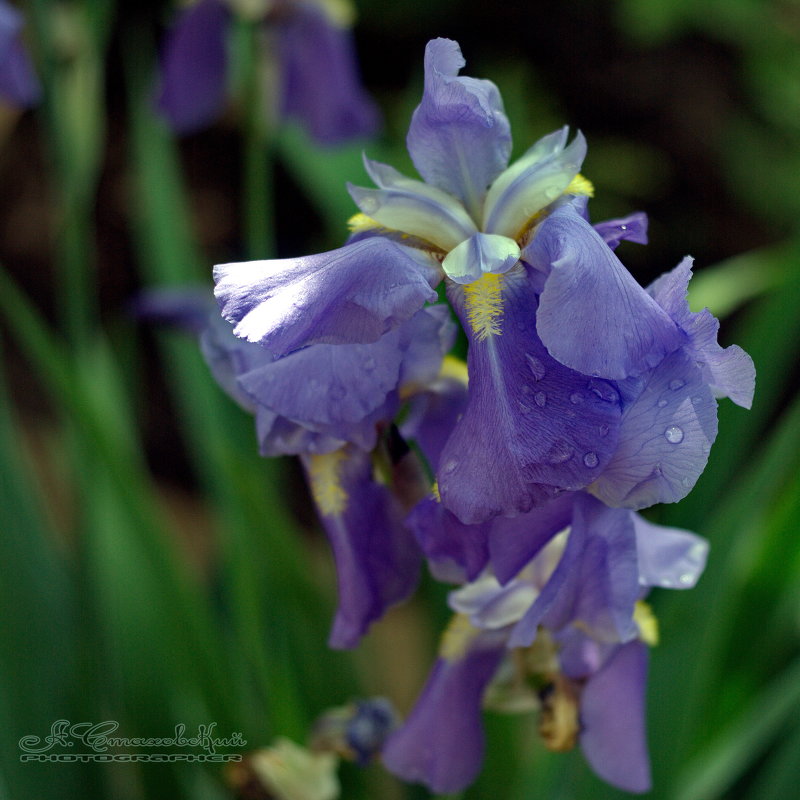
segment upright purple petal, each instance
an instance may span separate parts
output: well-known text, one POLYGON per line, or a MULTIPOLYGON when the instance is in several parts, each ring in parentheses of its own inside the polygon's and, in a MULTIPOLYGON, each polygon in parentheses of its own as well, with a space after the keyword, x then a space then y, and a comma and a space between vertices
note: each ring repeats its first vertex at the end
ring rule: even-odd
POLYGON ((373 479, 371 458, 368 453, 351 448, 329 454, 305 457, 303 461, 317 508, 331 545, 336 563, 339 603, 329 641, 330 647, 349 648, 356 646, 370 624, 381 617, 389 607, 407 598, 413 591, 418 580, 421 556, 413 536, 403 524, 403 511, 387 488, 373 479))
POLYGON ((430 496, 418 503, 406 519, 407 526, 413 531, 420 546, 431 567, 431 571, 438 580, 458 583, 474 580, 488 562, 487 540, 489 523, 478 525, 464 525, 436 499, 430 496))
POLYGON ((717 432, 716 403, 699 370, 682 348, 664 359, 655 370, 620 387, 626 395, 635 387, 634 399, 624 410, 617 449, 609 463, 591 487, 591 492, 609 505, 639 509, 661 502, 675 502, 687 495, 704 469, 717 432))
POLYGON ((592 676, 586 684, 581 695, 580 716, 582 726, 580 743, 585 756, 592 768, 601 778, 614 786, 630 792, 640 793, 648 791, 651 786, 650 766, 646 740, 645 699, 648 659, 647 647, 639 641, 633 641, 619 647, 596 674, 592 676))
POLYGON ((425 87, 421 102, 413 114, 407 138, 408 151, 419 173, 426 181, 458 198, 476 221, 480 219, 483 200, 488 187, 506 166, 511 148, 510 128, 497 87, 490 81, 457 76, 465 63, 457 42, 439 38, 428 43, 425 54, 425 87))
POLYGON ((475 779, 480 770, 485 748, 481 704, 484 690, 494 675, 505 653, 505 634, 501 632, 479 632, 466 646, 466 652, 450 658, 441 656, 436 662, 418 700, 405 723, 390 737, 383 751, 383 764, 393 773, 406 781, 422 783, 435 793, 442 794, 461 791, 475 779))
POLYGON ((167 38, 162 57, 161 73, 156 100, 157 110, 177 133, 189 133, 210 124, 222 111, 225 99, 227 58, 225 40, 231 13, 223 0, 200 0, 195 4, 182 10, 167 38))
POLYGON ((674 322, 633 278, 598 234, 569 204, 555 211, 541 223, 531 243, 523 252, 522 258, 547 275, 541 296, 537 322, 537 330, 549 353, 562 364, 583 373, 609 379, 620 379, 647 371, 685 342, 685 337, 674 322))
POLYGON ((223 317, 236 324, 235 334, 252 342, 260 342, 279 356, 315 343, 352 344, 372 342, 417 312, 425 302, 436 300, 436 294, 431 287, 441 278, 436 260, 422 251, 374 236, 326 253, 299 258, 224 264, 215 267, 216 294, 223 317))
POLYGON ((523 269, 518 269, 501 276, 487 275, 494 283, 479 288, 450 286, 451 298, 467 332, 469 343, 468 365, 470 378, 468 404, 441 455, 437 476, 443 504, 465 523, 479 523, 493 516, 523 513, 564 489, 579 489, 595 480, 614 451, 620 415, 619 396, 610 384, 586 377, 559 364, 547 352, 535 332, 537 299, 523 269))
POLYGON ((648 291, 681 328, 689 339, 687 350, 693 356, 705 379, 717 397, 729 397, 732 401, 745 408, 751 408, 755 384, 755 370, 751 357, 736 344, 723 349, 717 342, 719 323, 707 308, 695 313, 690 311, 687 298, 688 283, 691 277, 692 258, 686 257, 676 268, 660 277, 648 287, 648 291))
POLYGON ((276 25, 282 84, 282 113, 299 120, 318 143, 325 145, 334 145, 356 137, 369 136, 379 128, 379 114, 375 105, 364 90, 358 76, 354 44, 350 31, 332 24, 321 9, 310 3, 296 2, 276 25))

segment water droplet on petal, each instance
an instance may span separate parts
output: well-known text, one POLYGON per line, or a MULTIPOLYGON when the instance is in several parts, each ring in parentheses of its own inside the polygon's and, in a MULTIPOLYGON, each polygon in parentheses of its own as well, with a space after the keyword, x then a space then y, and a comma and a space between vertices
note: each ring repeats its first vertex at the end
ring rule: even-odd
POLYGON ((537 392, 534 396, 534 400, 539 407, 544 407, 546 403, 547 399, 545 392, 537 392))
POLYGON ((662 398, 658 401, 657 405, 659 408, 663 408, 667 406, 668 402, 667 400, 662 398))
POLYGON ((559 440, 554 443, 548 455, 548 461, 552 464, 561 464, 567 461, 572 457, 573 451, 571 447, 563 440, 559 440))
POLYGON ((681 584, 686 585, 690 585, 693 581, 693 577, 690 573, 685 573, 680 576, 679 580, 681 584))
POLYGON ((453 473, 457 467, 458 463, 456 459, 451 459, 443 465, 442 470, 441 470, 444 475, 448 475, 453 473))
POLYGON ((687 489, 691 487, 691 479, 687 476, 683 478, 682 477, 681 483, 683 487, 687 489))
POLYGON ((545 376, 545 368, 540 360, 530 354, 526 354, 526 359, 531 372, 536 380, 539 381, 545 376))
POLYGON ((618 394, 609 384, 604 381, 591 379, 586 387, 599 398, 605 402, 616 402, 618 399, 618 394))
POLYGON ((670 426, 665 430, 664 435, 665 437, 670 443, 677 444, 682 442, 684 437, 684 432, 680 427, 674 426, 670 426))
POLYGON ((601 437, 604 437, 608 435, 609 431, 609 426, 606 424, 602 424, 599 428, 599 433, 601 437))
POLYGON ((368 216, 374 213, 379 209, 380 205, 379 201, 374 196, 366 195, 361 197, 359 205, 362 212, 368 216))
POLYGON ((593 452, 589 452, 584 455, 583 461, 586 467, 592 468, 597 466, 599 460, 597 455, 593 452))
POLYGON ((570 395, 570 402, 576 405, 582 403, 584 399, 584 395, 579 392, 575 392, 570 395))
POLYGON ((675 391, 681 388, 685 385, 685 381, 678 379, 673 379, 669 384, 669 388, 674 391, 675 391))

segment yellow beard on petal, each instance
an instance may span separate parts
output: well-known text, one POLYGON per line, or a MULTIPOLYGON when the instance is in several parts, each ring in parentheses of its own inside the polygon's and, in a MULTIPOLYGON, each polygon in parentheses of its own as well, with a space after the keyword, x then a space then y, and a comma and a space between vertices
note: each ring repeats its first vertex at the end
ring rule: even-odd
POLYGON ((312 494, 315 502, 321 514, 325 516, 339 516, 344 512, 347 506, 348 496, 346 491, 342 488, 339 477, 339 467, 345 456, 344 450, 340 450, 327 454, 315 454, 310 457, 309 474, 312 494))
POLYGON ((486 273, 480 278, 464 287, 468 321, 477 340, 482 341, 489 337, 502 334, 502 318, 503 310, 502 287, 502 276, 494 273, 486 273))

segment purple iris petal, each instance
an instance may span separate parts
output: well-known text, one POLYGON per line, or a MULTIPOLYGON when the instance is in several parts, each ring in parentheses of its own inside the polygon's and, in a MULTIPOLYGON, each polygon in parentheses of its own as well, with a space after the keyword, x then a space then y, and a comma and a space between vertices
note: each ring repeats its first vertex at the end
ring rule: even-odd
POLYGON ((436 295, 432 288, 441 276, 436 260, 422 251, 376 237, 359 241, 330 252, 306 257, 219 265, 215 267, 216 293, 224 318, 236 323, 235 334, 252 342, 260 342, 280 356, 314 343, 353 344, 377 341, 385 332, 411 317, 426 301, 435 301, 436 295))
POLYGON ((704 469, 717 432, 716 402, 694 362, 682 349, 663 359, 656 369, 644 376, 627 381, 619 387, 627 397, 635 386, 634 400, 624 409, 617 450, 611 460, 591 488, 592 493, 609 505, 639 509, 661 502, 675 502, 686 496, 704 469))
POLYGON ((225 98, 227 61, 225 39, 231 12, 222 0, 201 0, 181 12, 173 28, 169 33, 163 53, 161 75, 156 101, 157 110, 177 133, 188 133, 210 124, 221 113, 225 98))
POLYGON ((425 86, 422 101, 413 114, 407 138, 408 151, 416 168, 425 181, 457 197, 476 221, 479 217, 487 188, 506 166, 511 148, 510 128, 497 87, 490 81, 456 76, 465 63, 457 42, 439 38, 428 43, 425 54, 425 86))
POLYGON ((660 277, 648 287, 648 291, 688 336, 690 341, 687 347, 717 397, 729 397, 732 401, 745 408, 751 408, 755 384, 755 368, 749 355, 736 344, 723 349, 717 342, 719 323, 707 308, 696 313, 690 311, 687 299, 688 284, 691 277, 692 258, 686 257, 676 268, 660 277))
POLYGON ((353 40, 349 31, 331 24, 322 10, 309 3, 297 2, 276 26, 282 74, 282 113, 301 121, 313 138, 320 144, 333 145, 354 137, 372 135, 379 126, 379 114, 374 104, 363 89, 358 77, 353 40))
POLYGON ((604 221, 593 226, 596 231, 612 250, 616 249, 621 241, 626 240, 641 244, 648 244, 648 239, 647 235, 648 221, 647 215, 643 212, 635 212, 625 217, 604 221))
POLYGON ((398 342, 399 337, 396 330, 386 334, 376 343, 364 345, 314 345, 267 364, 240 376, 239 381, 242 388, 259 403, 279 414, 295 420, 314 424, 351 423, 358 422, 385 402, 387 394, 397 387, 402 354, 398 342))
POLYGON ((487 539, 489 523, 478 525, 464 525, 438 501, 432 497, 427 497, 418 503, 407 518, 406 523, 414 532, 421 549, 430 563, 431 571, 438 580, 455 583, 474 580, 486 564, 488 559, 487 539))
POLYGON ((569 525, 571 521, 575 497, 574 493, 563 493, 540 507, 533 509, 526 514, 513 518, 498 517, 494 519, 489 537, 489 550, 493 570, 499 582, 504 584, 511 580, 554 536, 569 525))
POLYGON ((626 791, 639 793, 648 791, 651 785, 650 768, 646 737, 645 708, 645 693, 647 676, 648 654, 646 646, 637 640, 619 647, 596 674, 591 677, 582 691, 580 707, 581 732, 580 743, 585 756, 593 769, 603 780, 626 791))
POLYGON ((551 355, 563 364, 586 374, 615 379, 641 374, 684 343, 686 339, 673 321, 633 278, 594 229, 569 205, 563 205, 541 223, 531 243, 523 250, 522 258, 547 275, 541 296, 537 322, 538 333, 551 355))
MULTIPOLYGON (((324 431, 313 430, 306 425, 302 425, 278 414, 262 406, 257 406, 255 410, 256 418, 256 430, 260 454, 265 457, 274 457, 288 455, 328 454, 343 447, 347 442, 324 431)), ((336 432, 344 435, 347 441, 362 449, 368 450, 374 447, 376 439, 375 421, 371 419, 364 419, 360 423, 349 426, 336 425, 336 432)))
POLYGON ((415 396, 410 403, 408 415, 399 428, 404 438, 413 440, 418 444, 429 464, 438 464, 443 450, 458 418, 465 410, 468 396, 465 384, 454 378, 442 377, 430 385, 426 391, 415 396))
POLYGON ((468 363, 470 379, 468 404, 442 453, 437 474, 443 504, 465 523, 477 523, 497 515, 512 515, 525 512, 563 489, 579 489, 593 481, 614 452, 620 416, 619 396, 609 384, 576 373, 551 358, 538 338, 535 329, 537 299, 523 269, 498 276, 500 295, 494 299, 503 308, 494 321, 502 333, 476 334, 469 320, 468 294, 454 284, 449 287, 450 295, 469 337, 468 363))
POLYGON ((406 721, 389 739, 383 751, 383 763, 391 772, 407 781, 423 783, 433 792, 445 794, 462 790, 474 780, 480 770, 484 752, 485 740, 482 724, 481 702, 485 688, 494 675, 505 653, 505 634, 500 632, 483 632, 476 635, 463 655, 453 659, 439 658, 435 664, 418 701, 406 721))
POLYGON ((566 547, 559 563, 530 609, 515 627, 510 640, 510 646, 527 646, 535 639, 538 625, 543 623, 552 630, 557 630, 578 621, 597 639, 603 641, 627 641, 637 634, 637 628, 632 618, 635 603, 640 594, 635 531, 630 515, 625 509, 610 509, 585 493, 575 497, 573 521, 566 547))
POLYGON ((413 591, 418 581, 421 556, 415 540, 403 523, 403 511, 388 489, 373 479, 370 454, 351 447, 339 453, 303 458, 319 513, 330 542, 336 563, 339 603, 329 640, 332 648, 350 648, 356 646, 370 624, 381 617, 389 607, 407 598, 413 591), (320 475, 314 459, 328 459, 328 475, 320 475))
POLYGON ((400 383, 405 393, 409 394, 426 388, 436 380, 442 365, 442 360, 452 347, 455 340, 457 329, 446 304, 437 304, 421 310, 399 328, 399 340, 403 355, 401 366, 400 383))
POLYGON ((634 512, 630 512, 636 532, 636 538, 639 568, 639 582, 644 586, 656 586, 665 588, 684 589, 693 588, 704 569, 708 552, 708 543, 700 537, 688 531, 653 524, 634 512))

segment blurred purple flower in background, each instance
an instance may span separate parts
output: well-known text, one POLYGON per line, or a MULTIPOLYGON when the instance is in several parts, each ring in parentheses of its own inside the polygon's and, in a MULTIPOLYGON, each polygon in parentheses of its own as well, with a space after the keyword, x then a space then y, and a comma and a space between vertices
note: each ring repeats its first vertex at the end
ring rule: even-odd
POLYGON ((11 105, 24 108, 32 106, 39 100, 41 88, 22 40, 23 19, 19 11, 4 0, 0 0, 0 99, 11 105))
POLYGON ((264 95, 276 94, 275 98, 265 97, 270 113, 298 120, 318 143, 330 145, 374 133, 379 121, 377 109, 360 84, 350 30, 351 8, 344 2, 336 3, 323 0, 199 0, 180 12, 164 46, 161 73, 156 103, 158 111, 177 133, 189 133, 211 124, 223 112, 228 92, 229 70, 228 42, 235 14, 261 23, 260 76, 264 95), (276 70, 275 86, 270 88, 271 73, 276 70))

